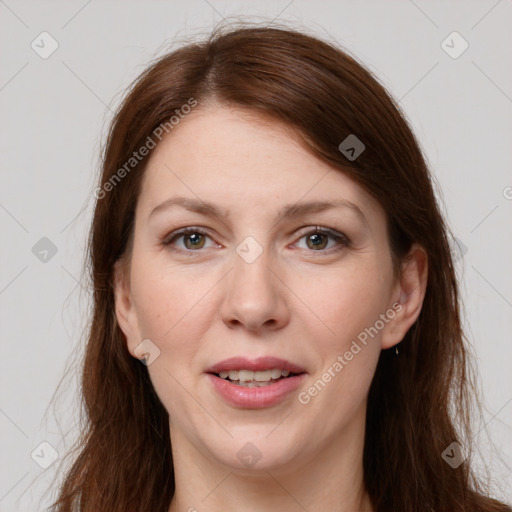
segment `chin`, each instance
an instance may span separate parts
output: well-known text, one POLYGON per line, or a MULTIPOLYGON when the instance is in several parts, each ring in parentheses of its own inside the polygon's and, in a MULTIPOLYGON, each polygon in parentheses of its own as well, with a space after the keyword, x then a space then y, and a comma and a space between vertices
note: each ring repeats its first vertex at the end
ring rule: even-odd
POLYGON ((247 431, 244 436, 239 436, 222 445, 217 444, 212 447, 211 456, 218 462, 230 470, 242 475, 255 475, 262 473, 268 476, 267 472, 278 472, 290 466, 296 461, 303 451, 300 442, 293 442, 293 436, 286 435, 286 439, 277 435, 272 440, 268 436, 267 431, 263 434, 251 433, 247 431))

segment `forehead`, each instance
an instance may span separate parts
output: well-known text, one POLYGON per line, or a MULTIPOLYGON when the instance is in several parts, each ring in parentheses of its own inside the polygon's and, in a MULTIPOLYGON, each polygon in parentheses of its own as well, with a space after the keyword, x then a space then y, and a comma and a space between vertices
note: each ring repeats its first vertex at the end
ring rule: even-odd
POLYGON ((296 177, 300 174, 308 175, 304 168, 316 160, 301 144, 297 133, 282 123, 259 116, 249 111, 218 106, 212 106, 195 111, 183 119, 164 139, 155 149, 148 163, 148 172, 160 163, 173 163, 178 170, 184 169, 191 178, 200 177, 204 179, 208 177, 225 178, 232 180, 249 179, 271 180, 276 182, 287 177, 293 169, 296 177), (304 165, 298 165, 301 160, 304 165))
POLYGON ((173 196, 184 196, 220 205, 233 216, 241 209, 252 208, 255 213, 258 208, 279 209, 283 204, 324 200, 347 200, 357 205, 363 210, 379 209, 377 202, 360 186, 341 171, 318 159, 302 144, 297 133, 282 123, 241 110, 217 106, 197 110, 183 119, 155 148, 147 164, 138 206, 147 216, 158 205, 173 196))

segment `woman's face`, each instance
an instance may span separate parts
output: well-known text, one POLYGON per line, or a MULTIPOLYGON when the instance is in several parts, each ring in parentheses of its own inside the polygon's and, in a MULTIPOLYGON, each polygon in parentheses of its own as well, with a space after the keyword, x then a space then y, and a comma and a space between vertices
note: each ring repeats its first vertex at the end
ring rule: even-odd
POLYGON ((344 174, 317 159, 297 142, 292 133, 280 124, 247 115, 223 106, 212 106, 190 114, 152 151, 137 204, 129 279, 116 286, 116 311, 131 354, 136 357, 149 352, 148 371, 158 396, 169 413, 173 447, 180 446, 194 456, 240 470, 252 468, 277 470, 290 464, 305 464, 317 455, 363 438, 366 400, 380 351, 400 341, 411 322, 403 321, 397 302, 404 293, 393 272, 384 211, 375 199, 344 174))

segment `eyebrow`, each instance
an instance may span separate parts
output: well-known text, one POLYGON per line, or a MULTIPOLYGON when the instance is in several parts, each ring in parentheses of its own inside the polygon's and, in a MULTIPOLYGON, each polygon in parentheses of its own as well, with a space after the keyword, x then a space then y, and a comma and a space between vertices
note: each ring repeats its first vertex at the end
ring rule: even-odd
MULTIPOLYGON (((335 200, 327 200, 306 202, 302 202, 286 205, 279 211, 276 218, 279 220, 280 218, 290 219, 303 216, 307 214, 316 213, 336 208, 345 208, 349 209, 359 216, 363 222, 368 223, 367 218, 359 207, 350 201, 341 199, 335 200)), ((211 203, 197 199, 178 196, 168 199, 155 207, 150 214, 149 217, 169 209, 175 206, 179 206, 190 211, 206 216, 215 217, 221 220, 231 217, 229 211, 211 203)))

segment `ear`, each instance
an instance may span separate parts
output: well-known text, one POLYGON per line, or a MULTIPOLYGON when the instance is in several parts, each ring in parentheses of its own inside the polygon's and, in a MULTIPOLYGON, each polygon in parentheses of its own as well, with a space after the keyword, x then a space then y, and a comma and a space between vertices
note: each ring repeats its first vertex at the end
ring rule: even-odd
POLYGON ((402 341, 410 327, 414 324, 420 314, 427 287, 428 275, 428 257, 424 248, 417 244, 413 244, 401 267, 401 275, 397 283, 393 292, 394 301, 391 309, 395 311, 395 317, 387 324, 382 337, 381 342, 382 349, 387 349, 396 345, 402 341))
POLYGON ((135 354, 135 348, 139 345, 141 340, 139 327, 136 312, 131 295, 129 272, 129 266, 124 262, 118 260, 114 265, 114 280, 115 312, 117 321, 126 338, 127 346, 130 353, 133 357, 138 358, 135 354))

